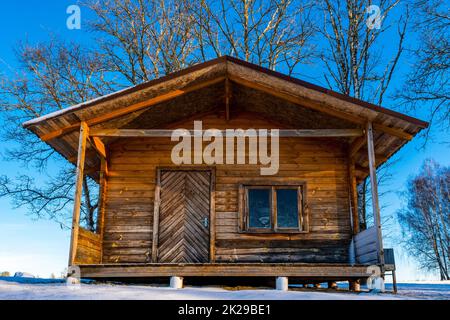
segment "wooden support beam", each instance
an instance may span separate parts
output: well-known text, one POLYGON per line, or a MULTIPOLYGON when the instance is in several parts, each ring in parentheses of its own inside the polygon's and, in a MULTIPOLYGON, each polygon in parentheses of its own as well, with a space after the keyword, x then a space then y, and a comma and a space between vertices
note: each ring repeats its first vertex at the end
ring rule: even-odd
MULTIPOLYGON (((256 89, 297 104, 328 114, 332 116, 358 124, 365 124, 367 120, 365 118, 340 111, 334 110, 327 105, 322 103, 290 94, 274 90, 269 86, 249 81, 238 77, 233 76, 227 77, 223 76, 202 83, 185 88, 171 91, 156 97, 132 105, 124 108, 112 111, 108 113, 85 121, 88 126, 92 126, 151 106, 157 104, 170 100, 185 94, 220 82, 225 80, 226 94, 226 117, 228 121, 230 117, 230 80, 245 86, 256 89)), ((411 140, 413 136, 403 130, 389 127, 381 124, 373 124, 374 129, 406 140, 411 140)), ((78 129, 81 123, 76 123, 42 135, 39 138, 45 142, 78 129)))
MULTIPOLYGON (((108 178, 109 174, 108 158, 106 157, 101 160, 101 171, 105 176, 105 178, 108 178)), ((108 154, 106 151, 106 155, 108 154)))
POLYGON ((349 149, 349 157, 352 158, 356 155, 359 150, 366 144, 366 139, 365 135, 354 140, 349 149))
MULTIPOLYGON (((274 89, 269 86, 249 81, 239 77, 234 76, 230 76, 230 80, 231 80, 244 86, 265 92, 269 94, 286 100, 299 105, 328 114, 334 117, 352 122, 357 124, 364 125, 368 120, 364 118, 356 115, 334 110, 324 103, 313 101, 309 99, 300 97, 274 89)), ((400 129, 393 128, 380 124, 373 123, 373 126, 375 130, 410 141, 414 136, 400 129)))
POLYGON ((230 82, 228 78, 228 76, 225 81, 225 100, 226 116, 226 120, 229 121, 230 119, 230 101, 231 97, 230 82))
POLYGON ((99 173, 99 169, 97 166, 96 168, 90 167, 86 167, 85 165, 84 171, 84 175, 87 176, 95 176, 93 175, 97 176, 99 173))
MULTIPOLYGON (((226 77, 220 77, 195 85, 190 86, 182 89, 174 90, 150 99, 116 110, 85 121, 88 126, 92 126, 139 110, 164 102, 171 100, 175 98, 186 94, 190 92, 204 88, 220 82, 224 81, 226 77)), ((73 131, 80 127, 80 123, 76 123, 40 136, 41 141, 48 141, 73 131)))
MULTIPOLYGON (((279 137, 308 137, 312 138, 317 137, 317 138, 324 137, 358 137, 363 135, 363 131, 359 129, 309 129, 303 130, 288 129, 284 130, 279 130, 279 137)), ((94 137, 172 137, 173 130, 131 129, 98 129, 96 130, 91 130, 90 135, 94 137)), ((222 129, 221 134, 226 137, 226 131, 222 129)), ((193 135, 194 133, 191 129, 190 134, 193 135)))
POLYGON ((358 179, 366 177, 369 173, 369 168, 363 167, 360 166, 355 164, 355 167, 354 172, 356 177, 358 182, 358 179))
POLYGON ((319 274, 323 281, 332 280, 330 281, 368 278, 372 274, 367 270, 367 266, 363 265, 338 264, 314 263, 267 263, 203 263, 167 264, 161 263, 155 264, 137 263, 90 265, 86 265, 80 266, 82 277, 89 278, 113 278, 130 277, 134 278, 145 277, 171 277, 175 275, 182 277, 274 277, 280 275, 287 277, 302 278, 310 283, 316 282, 319 274))
POLYGON ((85 122, 82 122, 80 126, 80 131, 78 152, 78 156, 76 174, 76 180, 73 211, 72 226, 71 238, 69 256, 69 266, 72 266, 75 260, 77 249, 78 238, 79 230, 79 224, 81 205, 81 201, 83 189, 84 168, 85 162, 85 156, 88 134, 89 136, 89 128, 85 122))
POLYGON ((105 159, 106 157, 106 150, 105 146, 101 140, 100 139, 100 138, 93 136, 95 137, 90 137, 90 140, 93 147, 98 153, 101 157, 105 159))
POLYGON ((292 130, 288 129, 289 130, 280 130, 279 134, 281 138, 282 137, 358 137, 363 136, 363 131, 359 129, 303 129, 299 130, 293 129, 292 130))
POLYGON ((394 270, 392 270, 392 276, 393 286, 393 290, 394 294, 397 294, 398 290, 397 291, 397 286, 396 271, 394 270))
POLYGON ((353 235, 356 235, 359 231, 359 226, 358 203, 358 197, 356 177, 355 166, 355 162, 353 158, 349 158, 349 177, 350 199, 351 211, 352 225, 353 235))
POLYGON ((369 122, 367 125, 366 136, 367 134, 368 151, 369 165, 371 186, 372 200, 372 204, 374 220, 377 231, 377 244, 378 260, 382 267, 382 272, 384 267, 384 254, 382 236, 381 221, 378 192, 378 187, 376 171, 376 163, 374 147, 373 136, 373 130, 372 123, 369 122))
MULTIPOLYGON (((376 155, 375 153, 376 165, 377 167, 389 159, 388 158, 387 156, 383 154, 377 153, 376 155)), ((367 158, 360 162, 360 168, 366 168, 367 173, 369 170, 369 159, 367 158)))
MULTIPOLYGON (((99 207, 98 205, 97 224, 97 232, 100 236, 100 238, 103 242, 104 226, 105 215, 106 199, 107 181, 108 171, 108 167, 106 157, 101 159, 100 180, 99 197, 98 201, 99 207)), ((103 259, 103 243, 101 248, 101 253, 100 258, 103 259)))
POLYGON ((375 123, 372 124, 374 130, 382 131, 382 132, 408 141, 412 140, 413 137, 414 136, 404 131, 399 129, 393 128, 379 124, 375 123))
POLYGON ((240 77, 230 75, 230 80, 237 83, 247 87, 261 91, 296 104, 328 114, 337 118, 345 120, 362 125, 366 123, 367 120, 359 116, 354 115, 334 110, 327 105, 323 103, 317 102, 310 99, 305 98, 296 96, 282 91, 276 90, 269 86, 247 80, 240 77))

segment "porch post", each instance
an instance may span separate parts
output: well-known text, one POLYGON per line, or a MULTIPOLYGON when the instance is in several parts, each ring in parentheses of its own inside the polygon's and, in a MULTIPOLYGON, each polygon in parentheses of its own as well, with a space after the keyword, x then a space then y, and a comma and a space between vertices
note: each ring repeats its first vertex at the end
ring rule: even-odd
POLYGON ((74 263, 76 255, 78 238, 81 201, 83 186, 84 167, 85 161, 85 155, 87 140, 89 132, 89 128, 85 122, 82 122, 80 126, 80 130, 78 152, 78 156, 76 174, 76 178, 74 202, 71 237, 68 266, 72 266, 74 263))
POLYGON ((379 202, 378 193, 377 178, 376 173, 376 163, 374 147, 373 136, 373 132, 372 123, 368 121, 366 130, 368 150, 368 154, 370 175, 371 186, 372 200, 373 213, 374 219, 374 223, 377 230, 377 245, 378 259, 383 271, 384 267, 384 254, 382 238, 381 222, 379 202))
POLYGON ((101 156, 100 175, 99 179, 100 184, 99 191, 98 210, 97 221, 97 232, 100 236, 102 242, 101 251, 101 262, 103 259, 103 245, 104 237, 103 239, 104 231, 105 212, 106 198, 106 194, 108 174, 108 168, 107 159, 101 156))
POLYGON ((351 216, 353 236, 359 233, 359 223, 358 206, 358 202, 357 185, 355 171, 355 161, 353 157, 349 155, 348 163, 349 161, 349 178, 350 200, 351 216))

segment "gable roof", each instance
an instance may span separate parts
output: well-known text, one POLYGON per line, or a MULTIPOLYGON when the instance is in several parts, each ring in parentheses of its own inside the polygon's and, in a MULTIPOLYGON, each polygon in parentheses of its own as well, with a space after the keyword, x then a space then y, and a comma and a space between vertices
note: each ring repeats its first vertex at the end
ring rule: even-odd
POLYGON ((32 119, 23 123, 23 127, 26 128, 47 120, 58 117, 65 114, 77 111, 105 102, 116 99, 121 97, 165 82, 188 74, 207 67, 213 65, 224 63, 228 61, 283 80, 288 81, 309 89, 335 97, 347 102, 349 102, 371 110, 393 116, 413 123, 422 128, 428 127, 428 122, 391 110, 338 92, 280 73, 240 59, 225 55, 184 69, 153 80, 148 81, 138 85, 126 88, 122 90, 87 101, 43 116, 32 119))
MULTIPOLYGON (((209 110, 212 104, 206 101, 215 101, 223 96, 224 82, 229 80, 242 96, 240 102, 238 93, 236 99, 238 104, 249 104, 249 108, 257 112, 265 112, 292 126, 296 123, 302 124, 300 117, 294 121, 290 121, 298 113, 313 112, 312 118, 317 118, 317 113, 338 121, 329 121, 331 125, 346 124, 362 126, 369 121, 374 123, 376 153, 380 155, 378 165, 385 161, 423 128, 427 127, 428 123, 401 113, 357 99, 336 92, 229 56, 223 56, 141 84, 27 121, 22 125, 33 132, 72 163, 76 163, 78 129, 81 122, 85 121, 91 126, 100 128, 105 127, 122 128, 145 113, 146 119, 153 119, 152 126, 157 127, 163 124, 163 118, 173 120, 209 110), (183 110, 180 101, 185 103, 196 100, 188 108, 183 110), (258 99, 258 95, 264 95, 264 99, 258 100, 252 104, 248 102, 258 99)), ((361 167, 366 167, 367 160, 362 153, 357 161, 361 167)), ((98 163, 93 159, 88 165, 95 167, 98 163)))

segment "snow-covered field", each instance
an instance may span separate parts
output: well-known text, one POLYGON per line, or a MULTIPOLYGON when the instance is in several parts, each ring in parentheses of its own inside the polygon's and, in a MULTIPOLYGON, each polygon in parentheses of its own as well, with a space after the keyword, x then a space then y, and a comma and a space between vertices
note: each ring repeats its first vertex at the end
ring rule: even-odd
MULTIPOLYGON (((10 281, 0 280, 0 300, 101 300, 105 299, 120 300, 124 299, 161 300, 209 300, 213 299, 226 300, 238 300, 242 299, 251 300, 349 300, 416 299, 438 299, 450 300, 450 282, 442 283, 405 283, 399 284, 399 293, 395 295, 387 293, 351 293, 343 291, 334 291, 311 289, 291 290, 287 292, 282 292, 274 290, 262 289, 228 290, 218 287, 187 287, 183 289, 177 290, 162 286, 138 285, 91 284, 83 284, 77 287, 69 287, 62 283, 49 283, 41 284, 21 283, 10 281)), ((389 284, 386 289, 390 289, 389 284)))

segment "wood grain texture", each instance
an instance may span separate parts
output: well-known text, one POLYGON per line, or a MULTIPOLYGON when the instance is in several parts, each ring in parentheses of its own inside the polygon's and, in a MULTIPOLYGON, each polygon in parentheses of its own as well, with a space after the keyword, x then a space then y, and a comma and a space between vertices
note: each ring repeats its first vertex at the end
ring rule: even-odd
POLYGON ((85 122, 82 122, 80 126, 80 131, 78 147, 78 157, 76 171, 76 180, 73 211, 72 224, 71 237, 69 253, 69 260, 68 265, 72 266, 75 262, 77 251, 79 228, 80 215, 81 207, 81 199, 83 191, 83 186, 84 172, 86 151, 87 139, 89 135, 89 128, 85 122))
MULTIPOLYGON (((25 123, 25 127, 44 139, 51 139, 46 142, 69 161, 75 164, 77 155, 78 128, 82 120, 98 129, 112 129, 123 128, 138 129, 159 127, 180 121, 199 113, 219 110, 224 113, 226 119, 233 118, 236 110, 252 111, 295 128, 313 129, 336 128, 360 128, 368 121, 373 122, 375 151, 379 156, 376 161, 377 168, 382 164, 423 128, 427 127, 428 123, 319 87, 298 79, 292 78, 246 62, 227 57, 223 57, 185 69, 179 72, 69 108, 25 123), (148 125, 137 125, 144 122, 148 125), (221 80, 215 84, 215 79, 221 80), (228 82, 228 86, 223 83, 228 82)), ((86 172, 94 179, 98 178, 94 170, 99 164, 95 150, 87 150, 86 162, 89 168, 86 172)), ((357 166, 363 166, 368 162, 367 153, 361 150, 355 160, 357 166)), ((368 171, 359 171, 358 182, 367 177, 368 171)))
POLYGON ((101 263, 102 251, 102 241, 100 235, 92 232, 80 227, 78 234, 78 238, 75 256, 73 264, 75 265, 86 264, 96 264, 101 263))
POLYGON ((358 263, 363 264, 375 265, 379 264, 378 246, 377 233, 377 227, 371 227, 357 234, 354 239, 356 260, 358 263))
POLYGON ((207 171, 161 171, 161 193, 159 219, 158 262, 165 263, 203 263, 209 261, 209 253, 210 249, 209 242, 210 197, 211 173, 207 171))
POLYGON ((245 263, 235 264, 217 263, 215 264, 186 264, 182 265, 174 264, 134 264, 84 265, 80 266, 82 277, 91 278, 139 277, 167 277, 176 274, 183 277, 196 276, 225 277, 271 277, 282 276, 297 277, 303 279, 318 279, 322 281, 326 279, 341 280, 368 278, 370 275, 367 270, 367 266, 362 265, 334 264, 328 264, 278 263, 274 264, 268 263, 245 263))
MULTIPOLYGON (((87 124, 91 126, 137 111, 175 98, 211 85, 224 81, 226 77, 220 77, 215 79, 209 80, 204 82, 187 88, 181 89, 177 89, 135 104, 126 107, 122 109, 112 111, 109 113, 99 116, 97 116, 86 121, 87 124)), ((40 135, 41 140, 48 141, 72 131, 73 131, 80 127, 81 123, 71 124, 59 129, 41 136, 40 135)))
POLYGON ((374 221, 376 229, 377 235, 377 248, 378 260, 382 266, 384 264, 384 258, 383 245, 381 225, 381 219, 379 202, 378 187, 378 183, 376 171, 376 162, 373 137, 373 132, 372 123, 368 121, 366 129, 366 133, 368 145, 368 154, 370 174, 371 191, 372 199, 372 205, 374 221))
MULTIPOLYGON (((306 183, 306 194, 309 223, 309 234, 274 234, 260 235, 241 233, 239 226, 239 185, 248 182, 261 181, 260 170, 261 165, 215 165, 215 200, 213 206, 215 213, 214 226, 215 261, 220 262, 266 261, 281 262, 345 262, 348 258, 347 248, 352 234, 350 222, 348 159, 348 145, 338 139, 321 138, 280 138, 280 171, 270 179, 282 184, 306 183), (313 242, 315 247, 307 247, 306 242, 313 242), (249 248, 246 243, 258 243, 249 248)), ((174 143, 168 138, 128 138, 120 139, 109 145, 109 167, 104 238, 104 263, 139 262, 143 263, 152 261, 152 257, 154 202, 158 168, 163 167, 183 168, 173 166, 170 155, 174 143)), ((265 119, 255 118, 248 114, 235 112, 228 122, 223 114, 209 114, 202 117, 204 129, 213 128, 221 129, 232 128, 258 128, 271 127, 271 123, 265 119)), ((192 129, 193 121, 176 124, 181 128, 192 129)))

